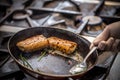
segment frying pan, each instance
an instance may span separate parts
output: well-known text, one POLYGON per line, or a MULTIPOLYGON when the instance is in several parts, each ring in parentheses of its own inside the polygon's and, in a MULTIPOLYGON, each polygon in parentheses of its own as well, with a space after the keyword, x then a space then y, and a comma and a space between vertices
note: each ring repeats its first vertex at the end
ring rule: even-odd
POLYGON ((49 37, 53 36, 58 37, 62 39, 64 39, 76 42, 79 45, 77 46, 79 54, 84 58, 87 54, 89 52, 89 48, 90 42, 84 38, 79 35, 69 31, 61 29, 56 28, 44 27, 33 27, 35 28, 30 28, 22 30, 18 32, 14 35, 12 36, 8 42, 8 49, 11 56, 13 58, 20 68, 22 70, 28 74, 38 79, 42 78, 50 80, 66 80, 68 78, 72 78, 74 79, 79 78, 85 74, 86 73, 93 68, 97 61, 98 55, 96 50, 90 57, 89 57, 87 61, 88 67, 88 69, 84 72, 77 74, 73 74, 75 75, 70 74, 69 71, 74 65, 79 63, 73 60, 69 59, 59 56, 55 55, 47 54, 39 61, 37 61, 37 60, 41 53, 39 52, 41 51, 37 51, 30 53, 25 53, 18 49, 18 47, 16 45, 17 42, 21 41, 30 37, 33 36, 40 34, 44 35, 45 37, 49 37), (20 54, 22 54, 30 64, 34 70, 33 70, 23 65, 20 61, 20 54), (71 60, 72 64, 68 64, 68 61, 71 60), (39 69, 39 71, 37 71, 34 69, 39 69))

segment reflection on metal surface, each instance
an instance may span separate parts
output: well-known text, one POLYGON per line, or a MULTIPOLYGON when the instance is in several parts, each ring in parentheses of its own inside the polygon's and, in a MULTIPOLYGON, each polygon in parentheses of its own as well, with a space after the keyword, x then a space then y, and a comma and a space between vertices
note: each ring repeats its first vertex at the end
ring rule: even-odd
POLYGON ((0 28, 0 31, 8 32, 12 32, 15 33, 21 30, 25 29, 26 28, 19 27, 15 27, 6 25, 2 25, 0 28))

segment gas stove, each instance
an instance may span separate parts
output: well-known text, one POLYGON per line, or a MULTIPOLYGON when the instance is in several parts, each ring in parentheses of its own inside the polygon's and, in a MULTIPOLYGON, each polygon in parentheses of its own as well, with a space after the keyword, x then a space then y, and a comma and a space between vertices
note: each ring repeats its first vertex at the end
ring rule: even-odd
MULTIPOLYGON (((86 1, 80 0, 2 0, 0 4, 0 19, 1 17, 0 24, 0 72, 0 79, 3 80, 36 80, 36 79, 25 73, 19 69, 19 68, 13 60, 9 55, 7 48, 7 43, 10 37, 16 33, 17 32, 24 29, 32 27, 52 27, 59 28, 71 31, 75 33, 79 34, 92 42, 95 38, 98 35, 103 31, 106 26, 107 25, 113 22, 120 21, 120 11, 119 13, 120 6, 120 2, 114 2, 101 0, 101 1, 94 1, 84 0, 86 1), (96 16, 98 21, 97 23, 94 21, 90 20, 84 24, 84 18, 93 16, 91 17, 96 16)), ((117 53, 109 52, 103 52, 100 56, 99 54, 97 65, 84 76, 81 78, 76 80, 107 80, 110 70, 113 65, 115 58, 116 60, 117 53)), ((41 80, 45 80, 42 77, 41 80)), ((68 79, 71 80, 73 79, 68 79)))

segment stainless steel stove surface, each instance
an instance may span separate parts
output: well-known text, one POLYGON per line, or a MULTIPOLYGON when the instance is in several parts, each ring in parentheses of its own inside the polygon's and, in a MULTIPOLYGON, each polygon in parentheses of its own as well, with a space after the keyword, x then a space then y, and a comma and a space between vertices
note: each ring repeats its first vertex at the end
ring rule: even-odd
MULTIPOLYGON (((22 71, 19 68, 13 60, 9 55, 7 48, 7 43, 10 37, 16 33, 17 32, 26 28, 33 27, 53 27, 65 29, 73 32, 78 33, 82 36, 87 39, 91 42, 95 39, 96 36, 102 32, 106 25, 116 21, 120 21, 120 11, 119 13, 120 6, 120 2, 113 2, 101 0, 101 1, 94 1, 84 0, 86 1, 80 0, 32 0, 2 0, 0 4, 0 19, 1 17, 0 24, 0 80, 36 80, 36 79, 26 74, 22 71), (89 21, 88 23, 87 21, 85 25, 83 19, 87 16, 96 16, 100 18, 101 18, 102 22, 97 23, 97 25, 89 25, 89 21)), ((114 72, 114 68, 120 68, 120 66, 116 65, 119 61, 120 56, 117 56, 117 53, 109 52, 103 52, 100 56, 99 54, 97 65, 84 76, 81 78, 76 80, 119 80, 119 76, 118 73, 119 71, 114 72), (117 78, 114 74, 111 78, 112 73, 117 74, 117 78), (116 79, 112 78, 116 77, 116 79)), ((44 80, 42 77, 40 80, 44 80)), ((94 22, 95 21, 91 22, 94 23, 94 22)), ((68 79, 71 80, 73 79, 68 79)))

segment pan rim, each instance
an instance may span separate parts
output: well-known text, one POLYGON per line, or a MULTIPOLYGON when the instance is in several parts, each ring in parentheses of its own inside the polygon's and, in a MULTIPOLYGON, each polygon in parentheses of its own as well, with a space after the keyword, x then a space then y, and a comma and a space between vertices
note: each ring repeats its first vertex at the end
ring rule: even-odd
MULTIPOLYGON (((13 56, 11 51, 9 47, 10 41, 11 43, 12 38, 20 32, 30 29, 39 28, 53 28, 51 27, 30 27, 32 28, 27 28, 20 31, 19 31, 12 36, 9 40, 7 46, 10 56, 15 60, 15 62, 23 68, 31 72, 33 72, 38 75, 41 75, 50 77, 54 77, 59 78, 57 77, 61 78, 68 77, 73 77, 85 74, 87 72, 93 68, 96 64, 98 60, 98 52, 96 49, 96 55, 97 57, 95 62, 92 66, 92 67, 89 68, 85 71, 84 72, 72 75, 73 74, 67 74, 63 75, 59 74, 60 75, 56 74, 52 74, 43 72, 38 72, 30 69, 23 65, 21 64, 23 63, 21 63, 13 56)), ((73 34, 78 35, 76 36, 80 37, 89 43, 91 43, 89 41, 80 35, 70 31, 64 29, 56 28, 55 29, 66 31, 73 34)), ((26 72, 25 71, 25 73, 26 73, 26 72)))

